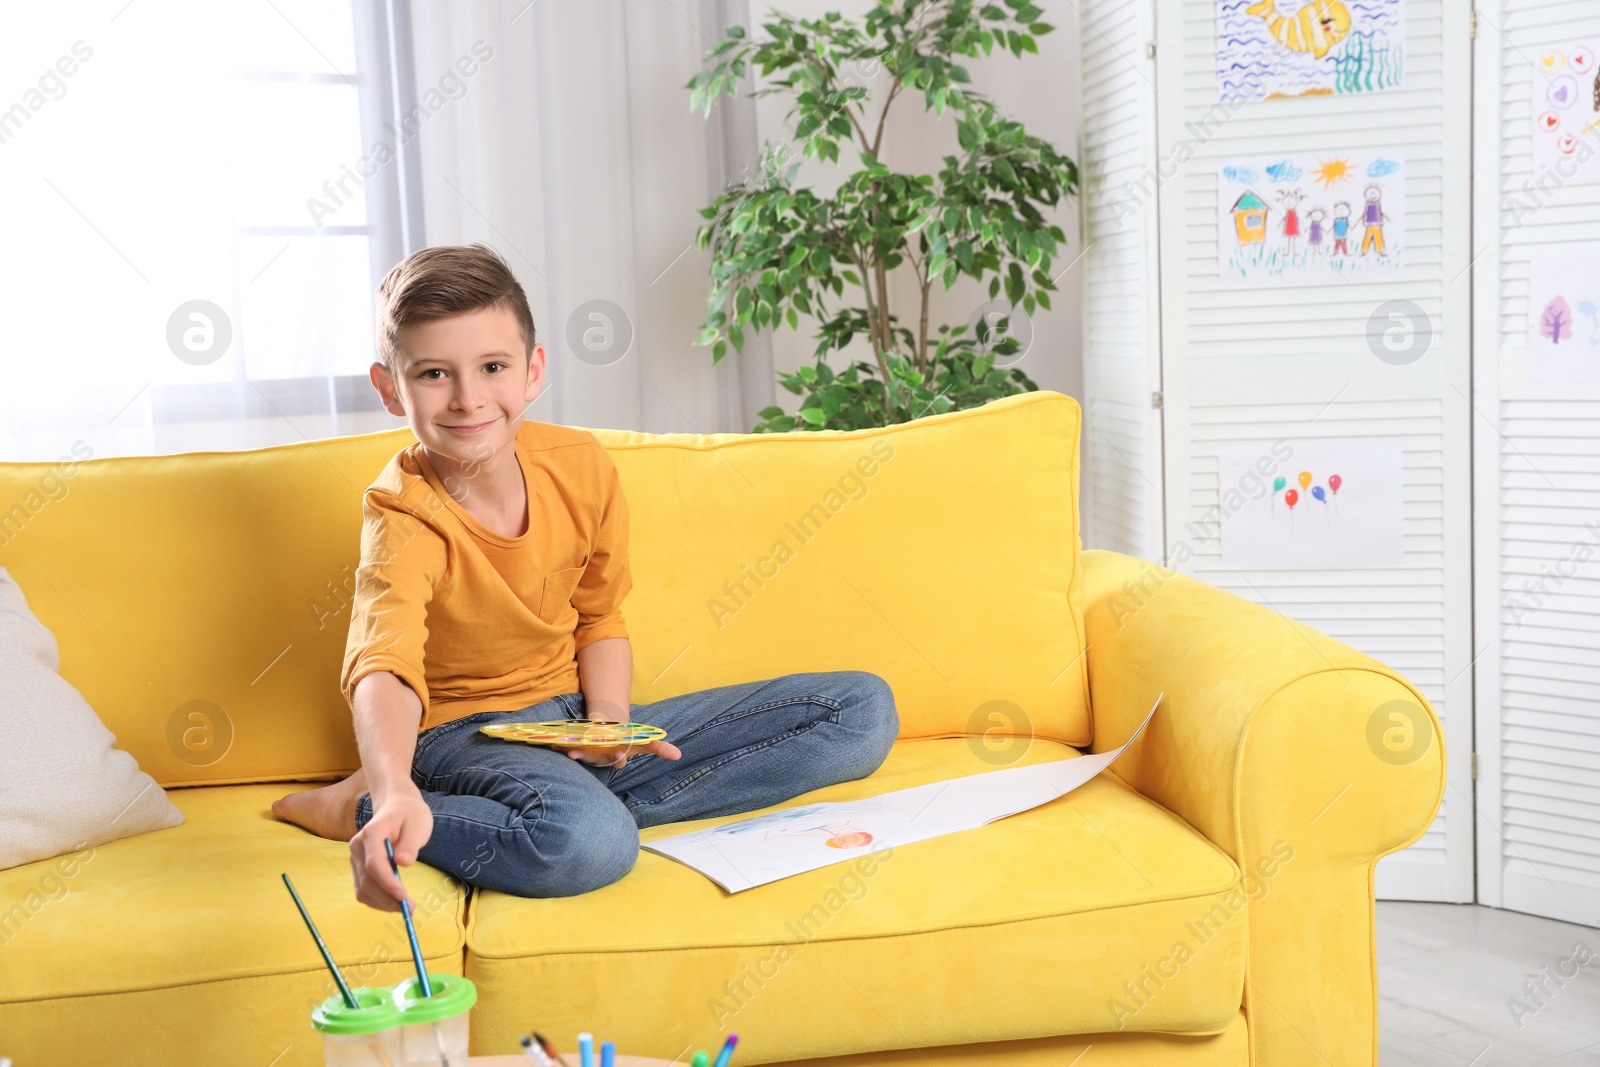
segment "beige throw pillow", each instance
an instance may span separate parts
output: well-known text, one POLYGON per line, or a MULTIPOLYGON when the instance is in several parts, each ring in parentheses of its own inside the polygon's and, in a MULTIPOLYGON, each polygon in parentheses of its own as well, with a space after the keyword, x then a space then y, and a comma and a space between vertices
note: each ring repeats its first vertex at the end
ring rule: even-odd
POLYGON ((185 817, 131 755, 114 747, 117 741, 74 687, 60 677, 57 640, 32 613, 20 588, 4 568, 0 568, 0 870, 182 823, 185 817))

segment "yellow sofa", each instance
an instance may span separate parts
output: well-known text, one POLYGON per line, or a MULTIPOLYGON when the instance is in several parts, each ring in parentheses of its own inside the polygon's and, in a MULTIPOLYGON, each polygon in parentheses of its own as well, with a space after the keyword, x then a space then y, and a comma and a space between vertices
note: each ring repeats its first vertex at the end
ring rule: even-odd
MULTIPOLYGON (((1368 1065, 1377 1060, 1372 868, 1423 833, 1443 795, 1443 741, 1427 701, 1395 671, 1265 609, 1130 557, 1078 549, 1078 404, 1042 391, 880 430, 773 435, 703 435, 592 431, 614 453, 632 509, 634 702, 795 671, 863 668, 883 675, 895 690, 903 735, 878 773, 804 797, 843 799, 1113 747, 1125 740, 1159 691, 1167 695, 1149 728, 1111 771, 1066 797, 1004 820, 729 895, 693 870, 647 851, 621 881, 584 897, 542 900, 479 892, 422 865, 407 872, 431 968, 471 976, 481 995, 471 1023, 474 1053, 508 1052, 534 1027, 567 1047, 586 1028, 634 1053, 672 1058, 739 1032, 738 1063, 1067 1065, 1155 1064, 1368 1065), (1397 760, 1373 728, 1395 700, 1417 709, 1413 755, 1397 760)), ((411 435, 405 430, 246 451, 0 467, 0 556, 62 648, 62 671, 187 816, 184 825, 0 873, 0 1054, 34 1065, 321 1064, 308 1010, 334 990, 277 876, 287 870, 354 984, 397 982, 409 969, 404 929, 352 900, 345 849, 270 818, 268 804, 290 782, 342 777, 358 760, 337 680, 358 548, 360 491, 411 435)), ((699 824, 646 829, 646 841, 699 824)))

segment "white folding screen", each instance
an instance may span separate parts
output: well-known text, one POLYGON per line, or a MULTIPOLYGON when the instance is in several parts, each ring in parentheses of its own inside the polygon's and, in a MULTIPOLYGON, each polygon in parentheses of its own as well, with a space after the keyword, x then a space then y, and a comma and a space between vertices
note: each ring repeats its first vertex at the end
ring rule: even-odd
MULTIPOLYGON (((1450 768, 1444 805, 1423 840, 1379 864, 1377 890, 1383 898, 1473 900, 1471 523, 1470 12, 1459 0, 1404 0, 1403 73, 1391 88, 1222 103, 1218 70, 1218 7, 1245 9, 1233 0, 1156 0, 1151 20, 1140 15, 1146 4, 1084 6, 1085 158, 1132 171, 1135 224, 1154 228, 1154 249, 1104 225, 1112 209, 1090 186, 1088 235, 1095 243, 1086 277, 1086 410, 1141 430, 1138 387, 1159 380, 1162 457, 1163 524, 1153 509, 1113 508, 1128 475, 1095 455, 1095 431, 1085 429, 1089 506, 1118 515, 1124 526, 1092 517, 1086 542, 1147 554, 1349 643, 1400 670, 1424 692, 1444 720, 1450 768), (1279 442, 1309 454, 1327 446, 1394 457, 1393 560, 1295 565, 1225 559, 1219 516, 1226 507, 1222 462, 1279 442), (1355 162, 1341 198, 1351 205, 1350 262, 1357 260, 1367 176, 1388 175, 1380 204, 1400 268, 1238 282, 1222 268, 1234 240, 1246 240, 1245 198, 1223 179, 1274 161, 1355 162), (1154 349, 1155 363, 1144 379, 1107 373, 1154 349), (1132 105, 1153 83, 1156 106, 1153 126, 1132 105), (1156 334, 1149 335, 1137 301, 1157 296, 1156 334), (1148 82, 1126 60, 1153 50, 1148 82), (1092 261, 1102 240, 1118 254, 1114 267, 1092 261), (1128 38, 1143 24, 1155 29, 1144 42, 1128 38), (1121 84, 1123 99, 1103 99, 1121 84)), ((1322 521, 1340 507, 1336 482, 1295 486, 1298 462, 1284 468, 1301 506, 1299 521, 1322 521)), ((1317 237, 1332 252, 1334 194, 1319 195, 1306 173, 1313 196, 1299 208, 1300 241, 1317 237), (1308 215, 1324 199, 1329 218, 1308 215)), ((1303 7, 1284 0, 1291 17, 1280 22, 1272 5, 1256 5, 1268 34, 1306 46, 1294 24, 1314 36, 1303 7)), ((1282 211, 1266 215, 1284 236, 1282 211)), ((1358 257, 1379 262, 1375 246, 1358 257)), ((1275 508, 1294 499, 1274 492, 1275 508)))
POLYGON ((1475 399, 1478 416, 1475 450, 1477 688, 1479 753, 1478 888, 1482 902, 1591 925, 1600 924, 1600 318, 1600 135, 1582 133, 1600 118, 1596 58, 1600 53, 1600 5, 1592 1, 1487 0, 1481 7, 1475 57, 1475 399), (1562 142, 1563 127, 1579 136, 1562 142))
MULTIPOLYGON (((1187 538, 1194 552, 1191 573, 1329 634, 1399 669, 1423 691, 1443 719, 1450 764, 1441 812, 1421 842, 1379 863, 1377 891, 1386 898, 1472 900, 1472 719, 1469 262, 1470 130, 1470 23, 1467 5, 1439 0, 1404 0, 1403 73, 1398 88, 1234 103, 1219 113, 1217 0, 1158 0, 1158 18, 1158 80, 1158 138, 1168 154, 1187 143, 1193 156, 1162 189, 1162 218, 1161 265, 1169 547, 1187 538), (1220 460, 1229 445, 1254 451, 1264 443, 1329 441, 1350 452, 1366 442, 1399 442, 1401 550, 1398 562, 1386 566, 1274 568, 1224 564, 1223 543, 1202 521, 1224 505, 1220 460), (1384 210, 1404 219, 1399 277, 1359 274, 1240 288, 1225 284, 1220 268, 1223 167, 1241 161, 1306 158, 1340 160, 1398 161, 1404 184, 1388 186, 1384 210)), ((1361 214, 1365 174, 1341 195, 1361 214)), ((1316 502, 1302 499, 1303 520, 1316 521, 1316 502)), ((1312 204, 1323 199, 1306 173, 1312 204)), ((1291 489, 1299 462, 1286 468, 1291 489)))
POLYGON ((1153 33, 1153 10, 1148 3, 1082 0, 1082 141, 1079 152, 1083 241, 1085 398, 1082 455, 1085 490, 1084 545, 1157 559, 1161 553, 1161 426, 1154 399, 1160 387, 1155 247, 1157 224, 1153 182, 1155 87, 1154 66, 1147 52, 1153 33))

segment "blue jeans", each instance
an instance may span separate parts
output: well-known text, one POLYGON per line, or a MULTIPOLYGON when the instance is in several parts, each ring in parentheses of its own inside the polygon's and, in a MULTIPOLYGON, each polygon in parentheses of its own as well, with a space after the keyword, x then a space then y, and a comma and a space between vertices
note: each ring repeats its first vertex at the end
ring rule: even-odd
MULTIPOLYGON (((749 812, 825 786, 867 777, 881 765, 898 733, 898 717, 890 685, 875 674, 855 670, 796 674, 704 690, 631 707, 631 719, 663 728, 682 754, 678 761, 635 750, 621 769, 573 760, 565 750, 494 739, 478 731, 485 724, 587 717, 582 693, 560 694, 523 710, 474 714, 424 731, 418 739, 411 775, 434 816, 433 832, 418 859, 470 884, 523 897, 573 896, 613 883, 631 870, 639 856, 639 828, 665 823, 749 812)), ((370 793, 357 802, 357 827, 365 826, 373 814, 370 793)))

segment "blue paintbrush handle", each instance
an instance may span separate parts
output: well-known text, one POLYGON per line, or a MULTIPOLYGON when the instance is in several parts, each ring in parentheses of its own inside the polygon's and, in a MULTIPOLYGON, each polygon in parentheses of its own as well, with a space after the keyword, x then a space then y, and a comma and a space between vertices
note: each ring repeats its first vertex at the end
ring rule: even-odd
MULTIPOLYGON (((431 984, 427 974, 412 918, 409 900, 401 900, 401 908, 422 995, 425 999, 432 997, 431 984)), ((385 837, 384 842, 388 860, 397 879, 400 879, 391 840, 385 837)))

